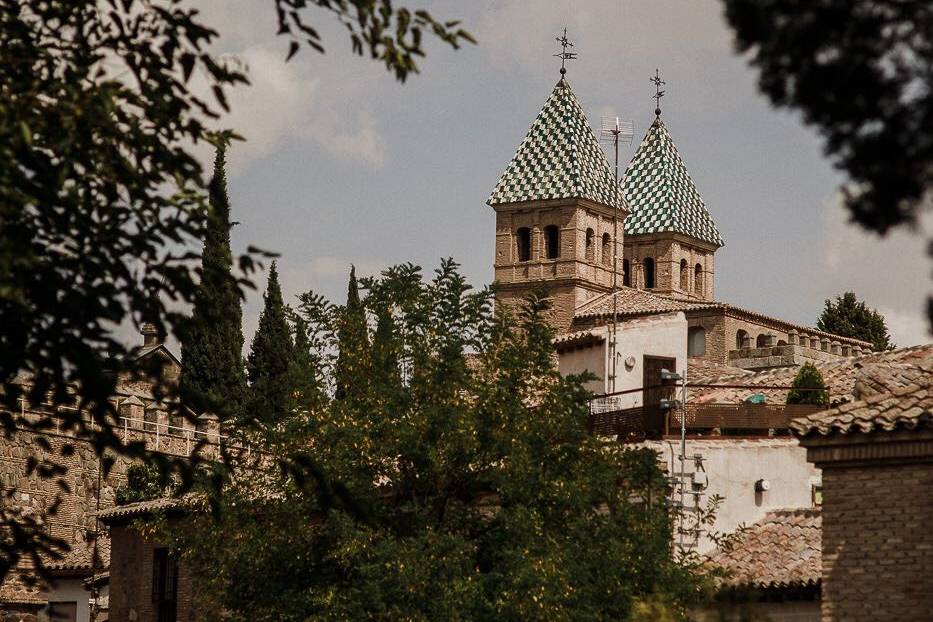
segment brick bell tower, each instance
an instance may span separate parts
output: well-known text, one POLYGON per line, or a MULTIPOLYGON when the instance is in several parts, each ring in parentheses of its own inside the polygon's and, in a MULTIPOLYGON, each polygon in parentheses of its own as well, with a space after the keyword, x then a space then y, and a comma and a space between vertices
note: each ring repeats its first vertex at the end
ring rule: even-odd
POLYGON ((547 100, 496 186, 487 202, 496 212, 495 278, 499 286, 498 304, 515 305, 534 290, 543 286, 550 292, 553 301, 552 324, 558 332, 566 332, 571 325, 576 307, 595 296, 612 290, 614 263, 618 265, 617 282, 622 285, 623 225, 627 210, 607 159, 568 82, 562 77, 547 100))

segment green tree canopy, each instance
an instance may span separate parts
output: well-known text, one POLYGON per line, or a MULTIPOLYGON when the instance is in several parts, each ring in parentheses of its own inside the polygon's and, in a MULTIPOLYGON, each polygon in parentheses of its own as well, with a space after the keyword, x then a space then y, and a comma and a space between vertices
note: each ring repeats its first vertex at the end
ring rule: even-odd
POLYGON ((775 105, 799 109, 807 123, 815 125, 824 136, 826 151, 852 181, 845 188, 848 207, 854 220, 869 230, 883 233, 893 226, 915 223, 920 210, 929 205, 928 196, 933 180, 933 3, 920 1, 882 0, 822 0, 816 3, 797 0, 724 0, 727 20, 735 32, 737 46, 760 71, 759 86, 775 105))
POLYGON ((832 300, 826 300, 824 308, 817 322, 817 328, 823 331, 846 337, 854 338, 872 343, 873 349, 879 351, 892 349, 896 346, 891 342, 884 316, 877 311, 868 307, 863 301, 859 301, 853 292, 846 292, 832 300))
MULTIPOLYGON (((198 287, 196 250, 208 231, 207 187, 192 149, 221 127, 230 88, 248 82, 234 64, 212 53, 219 35, 190 4, 172 0, 22 0, 0 4, 0 253, 0 405, 0 424, 7 430, 30 424, 41 434, 51 428, 77 432, 93 440, 99 453, 109 449, 147 459, 141 445, 124 446, 114 427, 113 397, 116 379, 127 373, 159 378, 159 369, 146 369, 130 345, 118 338, 124 324, 153 323, 161 335, 176 335, 187 319, 181 310, 194 301, 198 287), (57 410, 57 420, 13 421, 24 389, 32 403, 72 404, 69 387, 81 386, 81 410, 57 410), (193 94, 190 80, 195 73, 206 82, 208 97, 193 94)), ((277 20, 278 34, 288 39, 288 58, 304 44, 322 50, 311 13, 337 20, 346 27, 354 53, 374 58, 402 81, 417 70, 429 39, 454 47, 473 39, 454 22, 437 20, 426 10, 413 11, 385 0, 271 0, 266 4, 277 20)), ((0 517, 18 536, 0 549, 0 579, 27 552, 46 547, 49 533, 3 505, 0 517)), ((42 476, 58 478, 63 487, 64 457, 46 459, 36 467, 42 476)), ((236 262, 246 278, 252 270, 253 255, 247 253, 236 262)), ((168 388, 156 385, 157 395, 168 388)))
POLYGON ((340 399, 352 396, 356 386, 367 382, 372 361, 371 356, 359 357, 354 353, 368 351, 369 339, 365 310, 360 299, 355 271, 355 267, 351 265, 346 306, 338 318, 337 342, 338 354, 336 362, 334 383, 336 388, 335 395, 340 399))
POLYGON ((788 394, 786 404, 829 405, 829 394, 821 373, 815 365, 808 362, 801 366, 792 382, 792 388, 788 394))
POLYGON ((254 336, 247 362, 247 371, 250 384, 250 417, 269 424, 281 421, 289 416, 294 405, 292 397, 294 391, 292 369, 295 360, 294 345, 278 278, 276 262, 272 261, 269 273, 267 286, 264 296, 264 307, 260 315, 258 328, 254 336))
MULTIPOLYGON (((471 291, 452 262, 445 262, 430 282, 423 282, 419 268, 402 266, 386 271, 380 279, 366 281, 365 313, 383 318, 380 342, 389 341, 385 310, 392 308, 392 340, 403 380, 395 397, 371 383, 354 384, 352 398, 324 400, 313 410, 306 437, 291 439, 273 455, 292 454, 288 463, 298 464, 308 455, 354 499, 323 505, 322 499, 334 499, 341 488, 287 471, 248 472, 228 483, 218 517, 196 513, 170 532, 198 582, 199 593, 217 597, 216 608, 229 612, 232 620, 372 619, 461 620, 626 619, 637 602, 664 603, 681 616, 698 593, 699 581, 690 565, 679 563, 671 551, 672 513, 666 498, 667 486, 653 450, 629 450, 585 433, 588 411, 584 377, 562 377, 554 366, 551 330, 545 320, 548 304, 543 298, 531 299, 519 317, 493 314, 490 291, 471 291)), ((373 359, 375 350, 361 340, 344 343, 340 355, 351 360, 373 359)), ((335 335, 346 318, 336 317, 329 329, 335 335)), ((357 312, 348 304, 337 316, 357 312)), ((385 366, 393 358, 379 355, 385 366)))
POLYGON ((182 331, 181 348, 182 363, 181 390, 184 402, 199 414, 208 410, 222 417, 238 413, 245 397, 246 384, 242 353, 243 345, 241 299, 240 287, 232 272, 233 257, 230 246, 230 210, 225 171, 225 146, 221 145, 216 152, 213 175, 209 187, 209 210, 202 255, 201 280, 194 297, 192 317, 182 331))

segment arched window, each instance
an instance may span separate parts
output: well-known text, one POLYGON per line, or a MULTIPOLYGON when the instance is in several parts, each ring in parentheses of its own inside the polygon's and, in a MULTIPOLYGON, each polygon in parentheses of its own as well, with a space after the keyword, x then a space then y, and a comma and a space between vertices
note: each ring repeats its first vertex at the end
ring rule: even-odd
POLYGON ((518 261, 521 262, 529 261, 531 258, 531 230, 525 226, 517 230, 516 235, 517 251, 518 261))
POLYGON ((630 263, 628 259, 623 259, 623 286, 631 286, 630 269, 630 263))
POLYGON ((587 228, 585 242, 585 256, 586 260, 591 262, 595 260, 595 231, 591 228, 587 228))
POLYGON ((688 265, 686 259, 682 259, 680 263, 680 287, 682 291, 688 291, 688 265))
POLYGON ((699 295, 703 295, 703 271, 701 263, 696 263, 694 270, 694 289, 695 293, 699 295))
POLYGON ((612 264, 613 259, 612 254, 611 241, 611 237, 609 233, 604 233, 602 237, 602 261, 603 265, 608 266, 612 264))
POLYGON ((701 356, 705 355, 706 332, 703 327, 690 327, 688 330, 688 356, 701 356))
POLYGON ((756 340, 756 347, 760 348, 767 347, 768 343, 768 335, 764 334, 759 334, 756 340))
POLYGON ((544 228, 545 235, 546 255, 548 259, 557 259, 560 255, 560 229, 555 225, 549 225, 544 228))
POLYGON ((739 329, 736 334, 736 349, 740 349, 744 347, 745 340, 748 338, 748 333, 744 330, 739 329))
POLYGON ((643 260, 644 274, 644 285, 645 289, 653 289, 655 286, 655 264, 653 258, 647 257, 643 260))

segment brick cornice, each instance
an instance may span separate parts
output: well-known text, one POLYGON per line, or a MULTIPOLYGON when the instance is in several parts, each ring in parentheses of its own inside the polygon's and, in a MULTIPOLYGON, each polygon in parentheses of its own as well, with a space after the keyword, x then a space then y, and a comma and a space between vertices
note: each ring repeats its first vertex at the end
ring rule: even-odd
POLYGON ((618 213, 612 207, 583 198, 569 198, 565 199, 537 200, 498 204, 490 206, 497 212, 541 211, 549 209, 569 207, 576 209, 585 209, 611 218, 618 216, 620 224, 629 213, 629 209, 623 206, 618 207, 618 213))
POLYGON ((801 439, 800 444, 807 449, 807 459, 820 468, 828 468, 852 466, 885 466, 893 464, 909 464, 933 462, 933 428, 920 430, 900 430, 889 432, 884 431, 828 436, 830 437, 815 436, 801 439))

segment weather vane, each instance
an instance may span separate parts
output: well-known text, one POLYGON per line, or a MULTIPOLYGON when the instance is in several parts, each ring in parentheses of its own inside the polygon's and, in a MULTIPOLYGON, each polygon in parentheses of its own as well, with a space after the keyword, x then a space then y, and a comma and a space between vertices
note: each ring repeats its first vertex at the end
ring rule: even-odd
POLYGON ((661 86, 667 83, 661 79, 659 73, 659 71, 656 67, 656 73, 654 77, 650 78, 650 81, 654 83, 656 87, 656 93, 654 97, 656 100, 656 107, 655 112, 656 116, 660 116, 661 112, 660 105, 660 99, 665 95, 665 91, 661 90, 661 86))
POLYGON ((560 72, 563 77, 566 73, 565 62, 568 60, 574 60, 577 58, 577 54, 573 52, 568 52, 568 48, 572 48, 574 45, 567 37, 567 31, 566 26, 563 31, 563 35, 554 39, 562 45, 562 52, 552 55, 559 58, 562 60, 560 72))

